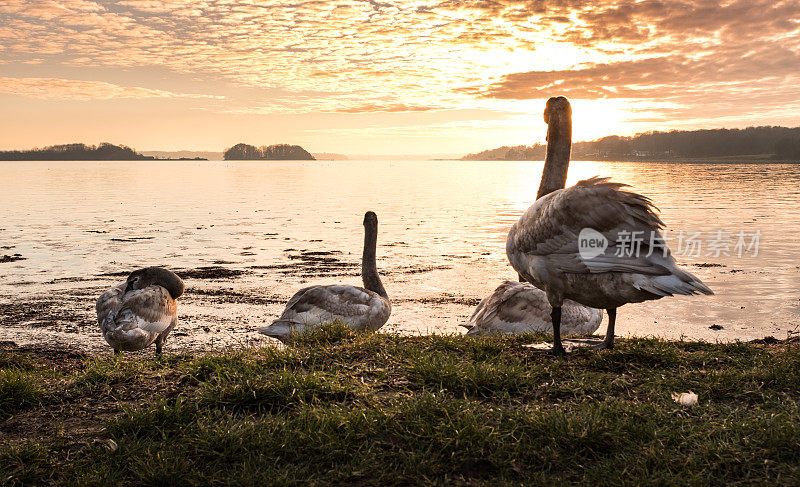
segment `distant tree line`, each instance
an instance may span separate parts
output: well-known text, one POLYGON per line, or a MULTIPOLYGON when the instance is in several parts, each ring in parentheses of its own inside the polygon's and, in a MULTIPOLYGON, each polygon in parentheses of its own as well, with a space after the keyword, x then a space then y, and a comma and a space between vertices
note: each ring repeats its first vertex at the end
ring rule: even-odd
MULTIPOLYGON (((611 136, 588 142, 573 143, 572 154, 573 159, 620 160, 663 160, 689 158, 751 156, 763 156, 764 159, 800 161, 800 127, 792 128, 772 126, 764 126, 741 129, 717 129, 686 131, 648 132, 631 137, 611 136)), ((464 156, 462 160, 542 160, 545 156, 547 146, 540 144, 529 146, 502 147, 464 156)))
POLYGON ((230 148, 226 149, 223 154, 224 160, 316 160, 311 154, 301 147, 297 145, 281 144, 257 147, 243 143, 239 143, 230 148))
POLYGON ((79 143, 73 143, 19 151, 0 151, 0 160, 126 160, 155 160, 153 156, 145 156, 126 146, 119 146, 108 143, 102 143, 96 146, 79 143))

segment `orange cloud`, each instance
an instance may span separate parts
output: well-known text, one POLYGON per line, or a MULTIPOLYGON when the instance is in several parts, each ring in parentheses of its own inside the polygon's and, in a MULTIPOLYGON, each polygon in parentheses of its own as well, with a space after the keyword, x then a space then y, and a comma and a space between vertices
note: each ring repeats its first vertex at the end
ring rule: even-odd
POLYGON ((134 99, 153 98, 183 98, 220 99, 225 97, 212 95, 176 93, 168 91, 137 87, 126 87, 104 82, 50 78, 18 78, 0 77, 0 93, 46 99, 84 100, 134 99))
POLYGON ((214 82, 234 90, 247 90, 247 96, 229 96, 215 109, 236 114, 408 112, 462 109, 505 110, 515 100, 541 99, 557 93, 584 100, 613 99, 626 103, 634 113, 641 101, 650 101, 645 118, 678 117, 689 111, 723 119, 737 110, 743 114, 755 106, 765 116, 796 106, 800 44, 800 3, 796 0, 733 0, 722 3, 711 0, 558 0, 396 0, 282 1, 236 2, 228 0, 124 0, 116 3, 90 0, 6 0, 0 3, 0 63, 53 66, 51 78, 4 78, 3 93, 76 99, 206 97, 101 82, 59 81, 58 67, 143 70, 159 68, 179 78, 214 82))

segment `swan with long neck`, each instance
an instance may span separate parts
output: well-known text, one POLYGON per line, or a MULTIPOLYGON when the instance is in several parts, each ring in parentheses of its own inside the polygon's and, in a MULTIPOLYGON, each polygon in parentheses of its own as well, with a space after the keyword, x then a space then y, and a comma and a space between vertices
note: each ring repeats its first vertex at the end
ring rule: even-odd
POLYGON ((563 301, 569 299, 586 306, 607 310, 609 319, 608 330, 600 348, 612 348, 617 308, 623 305, 675 295, 714 294, 711 290, 695 276, 679 268, 659 232, 664 226, 649 198, 623 189, 627 185, 596 177, 579 182, 574 186, 564 190, 569 162, 571 143, 571 106, 565 97, 557 97, 548 99, 543 118, 548 125, 547 153, 536 201, 510 229, 506 244, 507 258, 521 278, 544 291, 552 309, 551 316, 554 338, 553 353, 564 354, 560 333, 563 301), (582 233, 587 233, 595 241, 606 242, 605 247, 583 249, 579 244, 582 233), (634 235, 642 238, 634 248, 632 239, 634 235))
POLYGON ((141 350, 155 343, 157 356, 161 354, 165 339, 177 324, 177 299, 184 293, 184 283, 174 272, 158 267, 149 267, 132 271, 125 281, 108 290, 99 297, 96 304, 97 320, 105 339, 117 355, 121 351, 134 351, 141 350))
POLYGON ((316 328, 325 323, 340 321, 357 331, 375 331, 386 323, 391 313, 391 304, 377 270, 376 259, 378 220, 375 212, 369 211, 364 216, 365 237, 362 258, 362 280, 364 287, 348 285, 316 285, 301 289, 289 300, 282 315, 270 325, 259 329, 260 333, 286 342, 290 341, 292 336, 316 328))

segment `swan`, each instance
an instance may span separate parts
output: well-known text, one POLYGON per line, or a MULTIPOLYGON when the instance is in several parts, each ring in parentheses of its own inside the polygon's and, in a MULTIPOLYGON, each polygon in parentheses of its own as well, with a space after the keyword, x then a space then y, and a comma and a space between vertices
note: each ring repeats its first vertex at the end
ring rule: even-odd
POLYGON ((284 342, 290 341, 292 335, 314 329, 327 322, 340 321, 357 331, 375 331, 386 323, 391 313, 391 304, 382 283, 376 267, 376 253, 378 221, 375 212, 369 211, 364 216, 365 235, 362 262, 362 279, 364 287, 345 285, 315 285, 301 289, 289 300, 281 316, 270 325, 259 329, 260 333, 284 342))
POLYGON ((511 228, 507 236, 506 251, 509 262, 523 280, 529 282, 545 292, 552 309, 551 315, 554 337, 552 352, 563 355, 564 350, 560 337, 563 303, 566 298, 587 306, 606 310, 609 318, 607 333, 599 348, 613 348, 616 311, 622 305, 674 295, 714 294, 711 290, 695 276, 678 267, 660 233, 664 225, 650 199, 636 193, 622 189, 628 185, 597 177, 579 182, 574 186, 564 190, 570 156, 572 124, 570 103, 563 96, 547 100, 543 118, 548 125, 546 159, 536 201, 511 228), (637 253, 632 243, 634 235, 643 240, 637 253))
MULTIPOLYGON (((479 335, 495 333, 518 334, 537 332, 545 332, 552 333, 551 307, 544 292, 530 284, 507 280, 497 287, 493 294, 482 301, 478 306, 468 322, 462 325, 468 329, 467 335, 479 335)), ((584 306, 566 299, 562 309, 561 332, 565 334, 591 334, 599 328, 603 318, 601 310, 584 306)))
POLYGON ((125 281, 111 288, 99 297, 96 304, 97 320, 104 338, 117 355, 120 351, 137 351, 146 348, 155 342, 156 346, 156 355, 160 355, 166 337, 177 324, 177 306, 176 299, 182 295, 184 290, 184 283, 175 273, 160 267, 149 267, 132 271, 125 281))

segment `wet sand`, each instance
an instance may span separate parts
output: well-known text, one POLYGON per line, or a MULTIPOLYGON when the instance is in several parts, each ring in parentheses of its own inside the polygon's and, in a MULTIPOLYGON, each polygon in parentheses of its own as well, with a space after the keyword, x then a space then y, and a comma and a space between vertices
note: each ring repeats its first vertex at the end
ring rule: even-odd
MULTIPOLYGON (((212 351, 230 347, 238 348, 279 342, 256 333, 258 328, 274 319, 297 288, 276 289, 264 285, 279 276, 322 283, 343 282, 360 285, 360 262, 352 255, 334 251, 315 251, 286 248, 284 262, 272 265, 254 265, 243 268, 230 267, 233 262, 218 260, 215 265, 173 270, 185 280, 186 291, 179 301, 179 324, 167 340, 166 350, 176 353, 212 351)), ((129 271, 123 270, 88 276, 61 277, 43 283, 19 282, 14 286, 18 292, 13 295, 0 295, 0 347, 42 350, 66 350, 74 353, 95 355, 111 351, 100 333, 96 320, 95 301, 100 294, 126 277, 129 271)), ((465 321, 483 297, 444 292, 434 296, 408 297, 393 296, 392 302, 395 309, 412 308, 426 309, 434 322, 437 316, 465 321)), ((446 265, 435 266, 422 264, 393 266, 381 273, 386 281, 450 268, 446 265)), ((734 339, 725 325, 716 323, 707 327, 700 339, 711 341, 729 341, 734 339)), ((391 318, 381 332, 411 334, 425 332, 412 330, 391 318)), ((710 268, 719 273, 730 273, 739 271, 717 263, 696 263, 695 268, 710 268)), ((461 328, 443 330, 432 327, 432 332, 461 333, 461 328)), ((797 335, 791 331, 779 340, 797 335)), ((767 334, 761 334, 759 339, 773 339, 767 334)), ((668 298, 661 301, 664 306, 670 306, 668 298)), ((597 332, 605 333, 605 322, 597 332)), ((139 353, 154 353, 149 350, 139 353)))
MULTIPOLYGON (((285 292, 269 289, 258 281, 268 282, 279 276, 324 283, 339 282, 360 285, 360 262, 338 251, 315 251, 286 248, 285 263, 270 265, 254 265, 243 268, 228 267, 234 262, 219 260, 216 265, 185 269, 173 269, 185 282, 186 290, 179 300, 179 324, 167 340, 166 350, 177 352, 204 352, 229 347, 241 347, 278 342, 257 333, 258 328, 269 323, 278 315, 297 288, 286 288, 285 292)), ((110 351, 99 330, 96 320, 95 301, 101 293, 125 279, 128 270, 100 273, 94 276, 61 277, 42 283, 16 282, 14 295, 0 295, 0 345, 4 348, 24 348, 66 350, 82 354, 93 354, 110 351)), ((393 306, 425 305, 449 313, 456 311, 464 319, 483 297, 444 293, 440 297, 392 298, 393 306)), ((385 280, 450 268, 445 265, 403 265, 381 272, 385 280)), ((387 332, 404 332, 390 322, 380 331, 387 332)))

